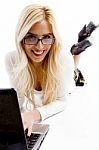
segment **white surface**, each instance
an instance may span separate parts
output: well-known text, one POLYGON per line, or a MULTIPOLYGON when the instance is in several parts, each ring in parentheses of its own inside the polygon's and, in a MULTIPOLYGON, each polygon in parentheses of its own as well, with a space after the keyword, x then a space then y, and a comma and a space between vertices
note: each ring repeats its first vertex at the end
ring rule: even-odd
POLYGON ((50 124, 50 129, 42 145, 40 150, 65 150, 99 150, 99 94, 98 92, 93 90, 93 88, 90 88, 90 85, 87 85, 83 87, 77 87, 74 91, 70 96, 67 102, 67 107, 65 111, 52 117, 45 121, 45 122, 50 124))

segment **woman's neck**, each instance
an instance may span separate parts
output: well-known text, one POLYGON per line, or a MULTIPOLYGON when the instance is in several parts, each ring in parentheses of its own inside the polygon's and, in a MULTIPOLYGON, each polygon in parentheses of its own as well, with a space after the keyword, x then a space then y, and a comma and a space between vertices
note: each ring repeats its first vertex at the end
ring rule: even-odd
POLYGON ((34 63, 32 63, 35 69, 36 70, 42 67, 42 62, 36 63, 32 62, 34 63))

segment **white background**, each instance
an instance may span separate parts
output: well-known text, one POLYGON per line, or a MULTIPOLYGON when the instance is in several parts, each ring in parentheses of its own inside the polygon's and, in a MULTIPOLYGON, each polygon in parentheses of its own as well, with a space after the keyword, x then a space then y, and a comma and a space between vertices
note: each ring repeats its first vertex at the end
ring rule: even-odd
MULTIPOLYGON (((83 1, 77 0, 59 0, 34 0, 15 0, 17 1, 12 0, 6 1, 8 0, 4 0, 1 2, 0 0, 0 88, 5 87, 9 87, 9 84, 8 77, 5 71, 4 60, 5 55, 10 51, 16 50, 15 49, 15 44, 14 42, 16 25, 18 21, 18 19, 22 9, 27 5, 34 3, 49 5, 53 10, 56 20, 59 32, 63 41, 64 47, 64 51, 70 51, 70 47, 75 43, 77 42, 78 31, 79 32, 80 31, 84 24, 88 24, 92 20, 95 24, 99 24, 99 9, 98 0, 81 0, 83 1)), ((67 150, 75 150, 81 149, 80 146, 82 146, 84 150, 99 150, 99 94, 98 93, 99 89, 98 87, 99 83, 99 66, 98 68, 99 60, 99 29, 97 29, 92 35, 94 39, 94 44, 84 52, 82 53, 81 58, 79 65, 79 67, 83 73, 87 83, 87 85, 83 87, 80 87, 76 88, 69 102, 67 109, 67 121, 70 121, 67 125, 69 129, 68 133, 67 137, 66 135, 67 141, 69 136, 69 138, 71 145, 66 144, 68 145, 67 150), (79 148, 77 149, 77 140, 80 139, 83 141, 79 144, 79 148), (76 135, 76 140, 75 138, 76 135), (75 143, 74 145, 72 144, 75 143)))

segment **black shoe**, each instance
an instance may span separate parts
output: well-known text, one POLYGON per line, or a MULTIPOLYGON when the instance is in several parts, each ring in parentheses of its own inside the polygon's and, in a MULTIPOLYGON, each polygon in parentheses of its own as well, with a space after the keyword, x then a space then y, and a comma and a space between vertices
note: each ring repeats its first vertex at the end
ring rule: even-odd
POLYGON ((75 85, 78 86, 84 86, 85 82, 85 80, 80 70, 79 69, 75 69, 77 70, 74 70, 74 77, 75 85))
POLYGON ((99 27, 99 25, 95 25, 91 20, 87 26, 86 28, 86 23, 84 26, 78 34, 78 42, 81 42, 82 41, 91 35, 92 32, 98 27, 99 27))
POLYGON ((99 25, 96 26, 92 21, 90 21, 86 28, 86 32, 88 35, 89 37, 93 31, 98 27, 99 27, 99 25))
POLYGON ((88 36, 86 32, 86 25, 84 25, 84 26, 78 34, 78 42, 80 42, 86 39, 88 36))
POLYGON ((90 47, 92 44, 89 40, 84 40, 80 42, 76 44, 75 44, 72 46, 70 52, 71 50, 72 55, 78 55, 82 52, 86 50, 86 48, 90 47))

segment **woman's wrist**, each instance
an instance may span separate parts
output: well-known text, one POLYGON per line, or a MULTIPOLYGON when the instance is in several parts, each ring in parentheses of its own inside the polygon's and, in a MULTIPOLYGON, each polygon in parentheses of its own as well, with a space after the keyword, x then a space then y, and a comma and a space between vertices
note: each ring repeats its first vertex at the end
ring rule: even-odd
POLYGON ((41 121, 41 116, 40 112, 36 109, 33 110, 33 115, 34 121, 41 121))

